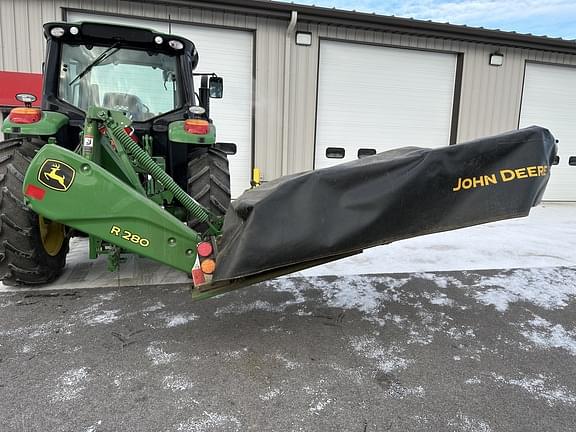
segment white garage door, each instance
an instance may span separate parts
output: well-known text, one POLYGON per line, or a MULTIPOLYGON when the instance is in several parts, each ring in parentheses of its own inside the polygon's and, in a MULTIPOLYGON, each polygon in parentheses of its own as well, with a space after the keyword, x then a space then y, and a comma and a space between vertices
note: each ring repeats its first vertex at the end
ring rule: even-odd
POLYGON ((315 154, 315 168, 321 168, 357 159, 359 154, 369 154, 403 146, 439 147, 449 144, 457 58, 455 54, 450 54, 381 47, 333 41, 321 41, 320 52, 316 147, 315 154))
POLYGON ((520 127, 537 125, 548 128, 559 142, 558 146, 559 164, 552 167, 550 181, 543 199, 557 201, 576 201, 576 166, 569 165, 570 157, 576 158, 576 68, 570 67, 526 63, 524 86, 520 118, 520 127))
MULTIPOLYGON (((164 22, 98 15, 85 13, 71 12, 68 16, 68 21, 97 21, 146 27, 160 32, 176 34, 187 38, 193 41, 199 53, 199 62, 196 72, 215 72, 224 78, 224 99, 211 99, 211 114, 217 129, 217 139, 221 142, 233 142, 237 144, 237 154, 229 156, 233 197, 237 197, 246 189, 250 187, 250 181, 252 162, 252 92, 253 36, 251 32, 180 24, 169 24, 164 22)), ((200 83, 197 76, 196 87, 200 83)))

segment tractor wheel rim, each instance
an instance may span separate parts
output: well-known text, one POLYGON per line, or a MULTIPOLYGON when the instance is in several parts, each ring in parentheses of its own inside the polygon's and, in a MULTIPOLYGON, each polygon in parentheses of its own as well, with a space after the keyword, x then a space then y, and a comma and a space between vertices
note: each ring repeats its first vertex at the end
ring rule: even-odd
POLYGON ((45 219, 41 216, 39 216, 39 224, 41 239, 44 249, 48 255, 55 256, 59 253, 63 245, 65 238, 65 234, 64 225, 56 222, 45 219))

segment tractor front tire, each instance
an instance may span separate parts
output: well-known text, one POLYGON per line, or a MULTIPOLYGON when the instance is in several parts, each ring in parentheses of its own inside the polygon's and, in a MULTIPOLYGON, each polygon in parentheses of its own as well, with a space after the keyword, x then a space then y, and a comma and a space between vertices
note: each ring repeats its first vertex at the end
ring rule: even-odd
POLYGON ((32 159, 45 141, 38 138, 24 137, 10 140, 0 143, 0 278, 5 285, 33 285, 51 283, 63 272, 69 247, 69 238, 63 225, 43 218, 35 213, 25 205, 22 191, 24 176, 32 159))
MULTIPOLYGON (((216 216, 223 216, 228 208, 231 198, 229 165, 226 153, 216 148, 209 147, 195 149, 189 154, 188 171, 188 179, 187 184, 188 194, 216 216)), ((188 226, 201 234, 208 229, 207 224, 192 218, 188 221, 188 226)))

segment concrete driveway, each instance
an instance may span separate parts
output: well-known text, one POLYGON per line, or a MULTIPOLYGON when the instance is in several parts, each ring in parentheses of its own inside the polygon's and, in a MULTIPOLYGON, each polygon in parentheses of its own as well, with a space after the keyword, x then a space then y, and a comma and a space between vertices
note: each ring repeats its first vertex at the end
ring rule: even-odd
POLYGON ((0 431, 332 431, 437 430, 462 431, 569 431, 576 422, 576 378, 573 367, 576 354, 576 271, 573 267, 505 272, 428 273, 377 276, 297 278, 267 283, 209 301, 192 303, 185 288, 177 286, 3 294, 0 305, 0 431))
MULTIPOLYGON (((279 279, 199 303, 192 303, 186 285, 157 270, 153 277, 164 278, 163 285, 153 279, 147 262, 134 261, 122 276, 98 289, 91 264, 78 262, 65 283, 40 290, 14 292, 6 288, 0 295, 0 431, 335 431, 570 431, 576 422, 576 264, 497 270, 422 271, 415 265, 411 272, 363 275, 308 275, 279 279), (125 285, 136 277, 142 286, 115 288, 113 282, 125 285)), ((575 257, 568 246, 563 248, 562 262, 575 257)), ((561 223, 567 239, 574 234, 569 223, 561 223)))

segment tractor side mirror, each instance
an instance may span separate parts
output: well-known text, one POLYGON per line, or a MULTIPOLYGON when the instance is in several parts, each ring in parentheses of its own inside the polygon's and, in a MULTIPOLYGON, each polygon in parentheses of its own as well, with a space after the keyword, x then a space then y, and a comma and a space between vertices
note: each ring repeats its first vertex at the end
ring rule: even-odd
POLYGON ((218 98, 218 99, 223 97, 223 79, 220 77, 211 76, 209 80, 209 90, 210 98, 218 98))
POLYGON ((237 145, 234 143, 215 143, 215 148, 222 151, 228 155, 233 155, 237 153, 237 145))

